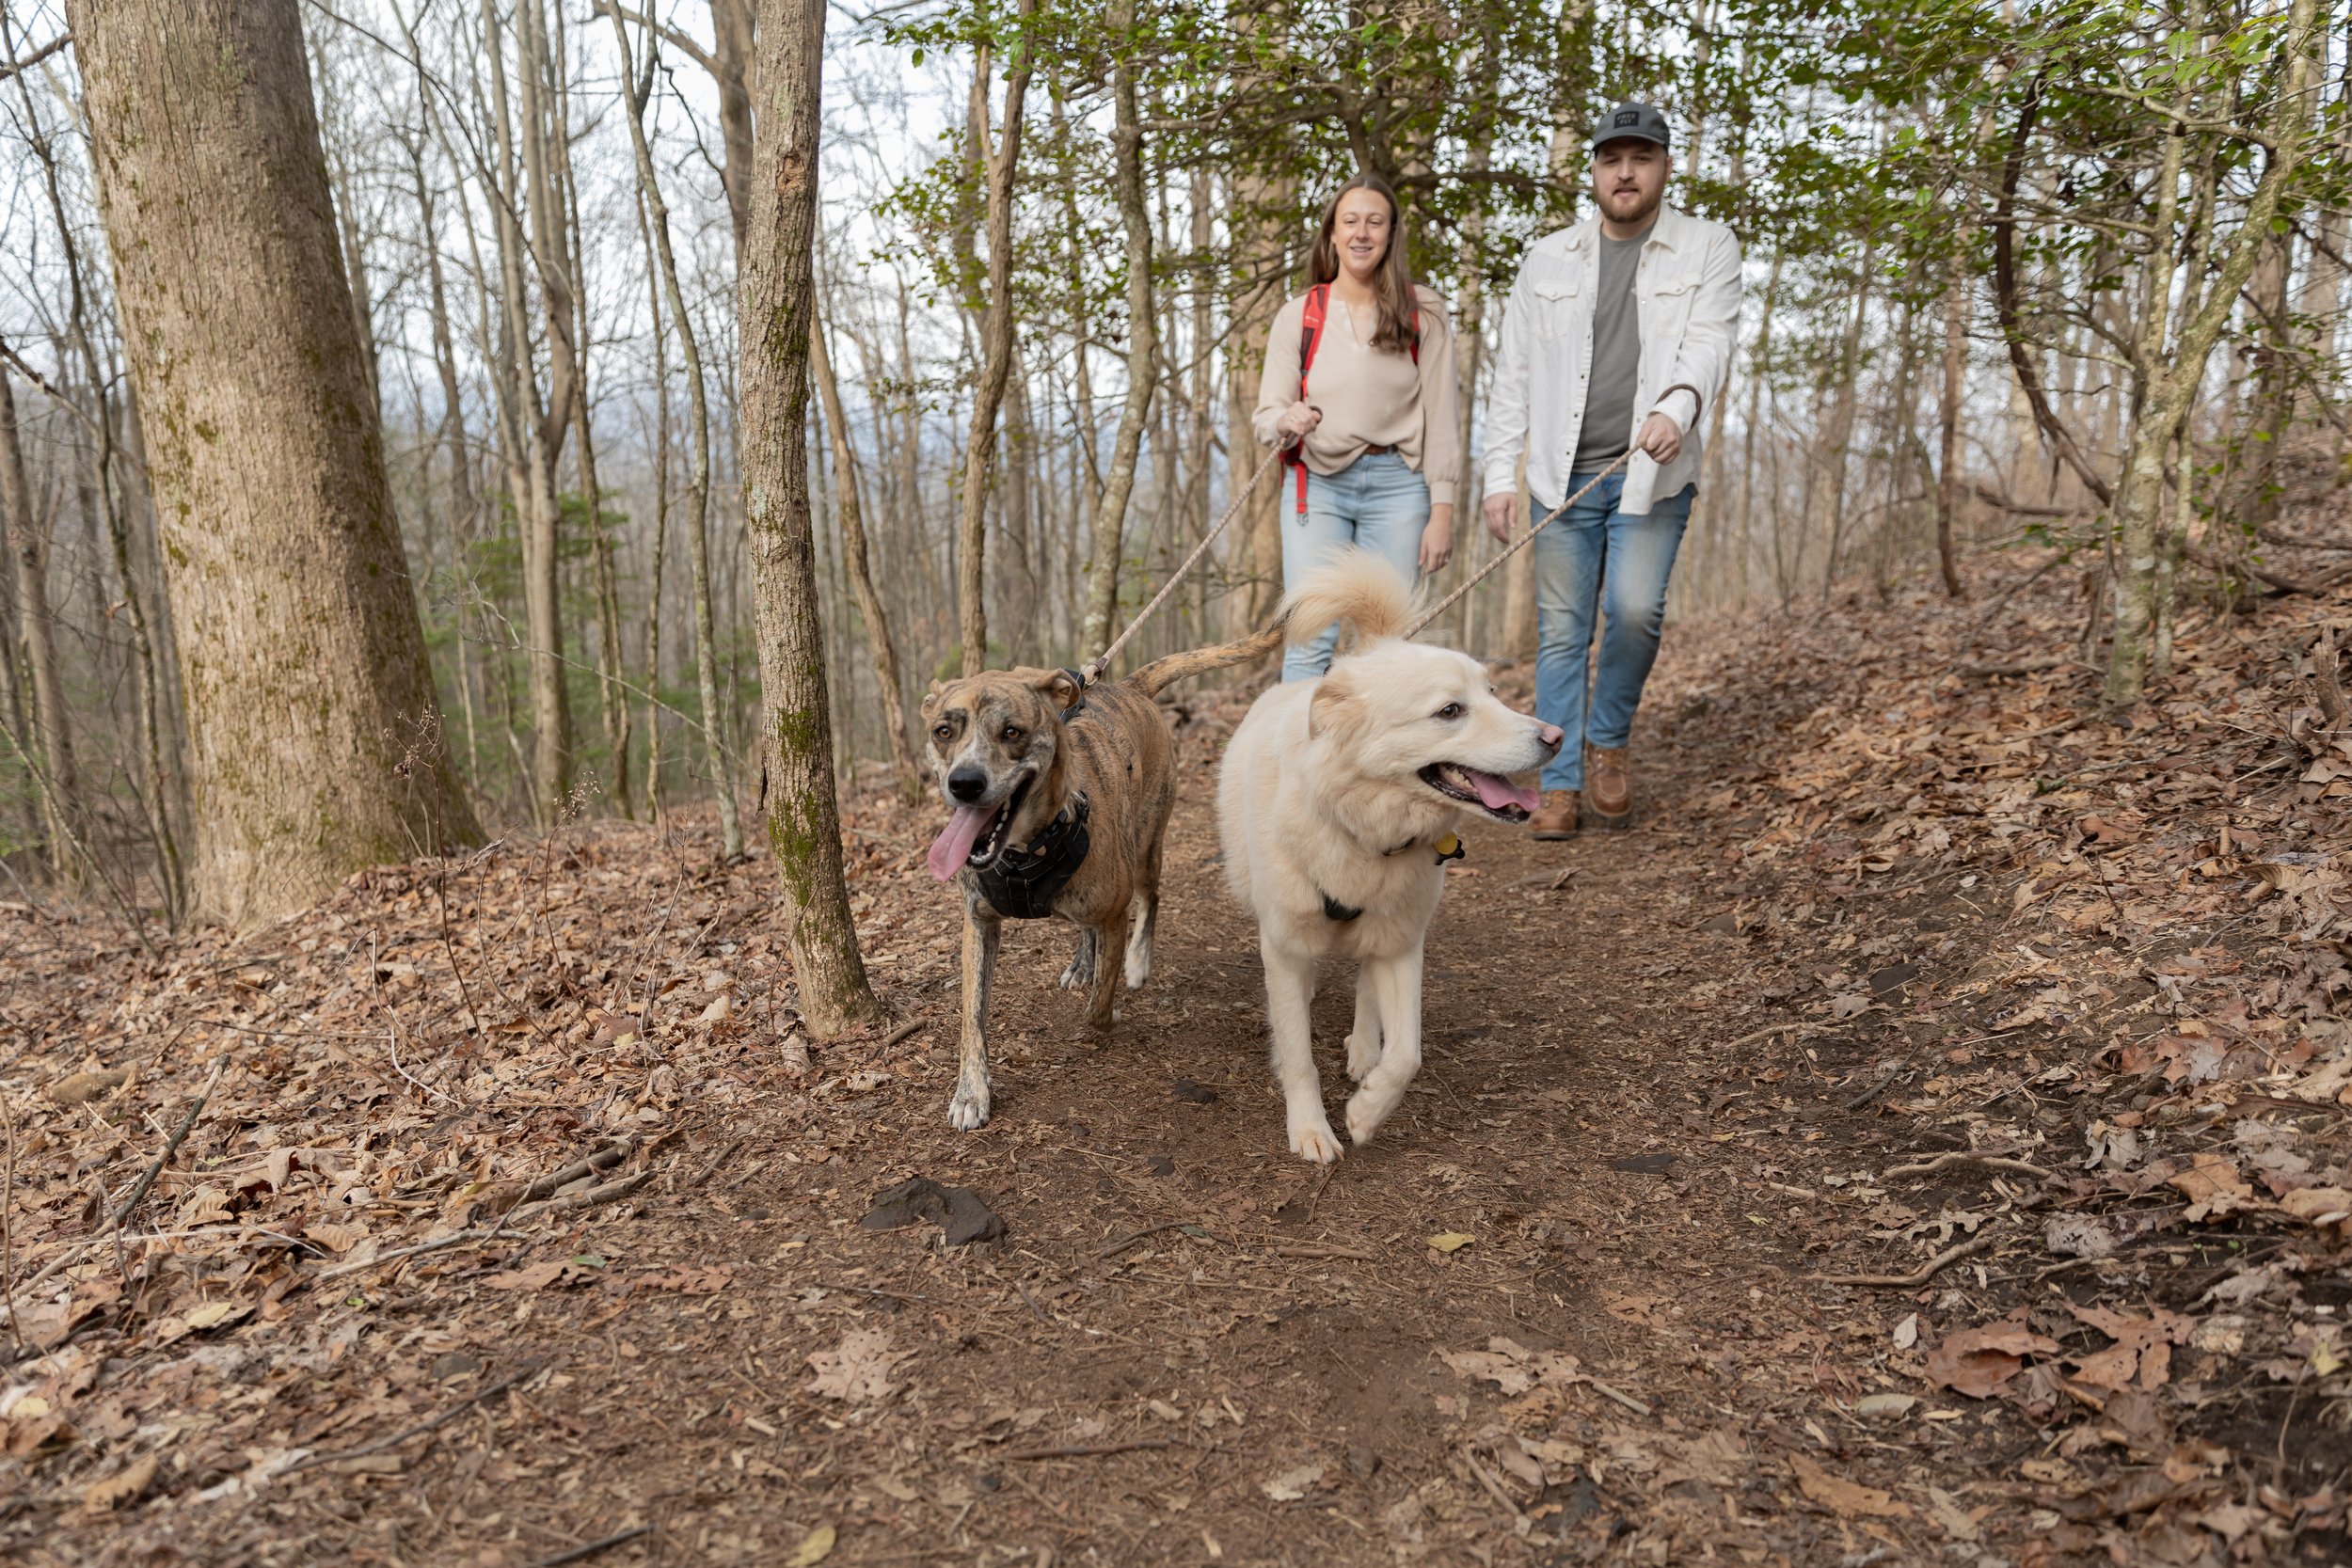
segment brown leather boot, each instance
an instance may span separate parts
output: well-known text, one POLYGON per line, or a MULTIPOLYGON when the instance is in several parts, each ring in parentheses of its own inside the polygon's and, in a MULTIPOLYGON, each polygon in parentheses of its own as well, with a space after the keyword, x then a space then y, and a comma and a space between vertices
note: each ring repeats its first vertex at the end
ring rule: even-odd
POLYGON ((1574 837, 1580 826, 1581 807, 1580 792, 1572 790, 1543 792, 1541 807, 1532 817, 1530 825, 1533 837, 1538 840, 1563 840, 1574 837))
POLYGON ((1633 793, 1627 748, 1587 747, 1585 768, 1587 797, 1593 827, 1613 831, 1629 827, 1632 818, 1633 793))

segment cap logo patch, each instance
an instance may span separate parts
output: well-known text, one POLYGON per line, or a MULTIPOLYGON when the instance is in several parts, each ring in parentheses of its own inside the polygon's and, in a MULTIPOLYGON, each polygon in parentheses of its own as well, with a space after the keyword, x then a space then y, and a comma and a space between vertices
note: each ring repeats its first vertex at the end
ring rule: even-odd
POLYGON ((1614 115, 1613 123, 1614 127, 1628 127, 1639 125, 1641 117, 1638 111, 1623 110, 1614 115))

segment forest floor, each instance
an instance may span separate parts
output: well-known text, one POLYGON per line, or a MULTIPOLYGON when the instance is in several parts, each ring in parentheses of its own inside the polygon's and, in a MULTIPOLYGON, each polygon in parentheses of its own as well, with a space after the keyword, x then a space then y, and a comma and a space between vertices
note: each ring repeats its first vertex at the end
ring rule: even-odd
MULTIPOLYGON (((2350 742, 2328 735, 2310 655, 2324 626, 2352 631, 2352 594, 2300 595, 2191 621, 2176 676, 2125 725, 2100 716, 2092 673, 2062 657, 2081 630, 2081 572, 2004 557, 1960 606, 1915 590, 1673 632, 1636 739, 1646 801, 1635 831, 1546 846, 1493 826, 1473 832, 1432 935, 1423 1075, 1382 1136, 1323 1172, 1290 1155, 1265 1055, 1254 933, 1221 891, 1211 811, 1216 754, 1242 699, 1191 695, 1156 974, 1104 1045, 1082 1037, 1059 927, 1013 927, 997 984, 995 1120, 952 1133, 956 901, 921 869, 939 808, 860 799, 846 832, 861 934, 884 1000, 911 1030, 820 1046, 799 1036, 768 863, 719 867, 703 824, 589 822, 453 861, 372 871, 322 908, 242 940, 201 933, 143 952, 102 914, 8 908, 0 1085, 14 1124, 7 1266, 27 1301, 0 1386, 0 1554, 29 1563, 2341 1563, 2352 1452, 2350 742), (1004 1224, 993 1241, 862 1226, 875 1196, 914 1176, 973 1189, 1004 1224), (195 1109, 193 1123, 114 1241, 104 1224, 195 1109)), ((1315 1006, 1329 1094, 1350 1004, 1337 971, 1315 1006)))

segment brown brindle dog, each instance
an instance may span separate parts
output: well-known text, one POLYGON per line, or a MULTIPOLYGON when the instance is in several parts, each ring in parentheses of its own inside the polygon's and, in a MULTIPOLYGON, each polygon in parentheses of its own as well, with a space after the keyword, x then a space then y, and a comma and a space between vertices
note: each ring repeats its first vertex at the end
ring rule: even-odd
POLYGON ((929 850, 929 866, 936 879, 959 881, 964 897, 961 1068, 947 1119, 958 1130, 977 1129, 990 1119, 991 1087, 986 1041, 990 990, 1003 919, 1056 916, 1078 927, 1078 946, 1059 983, 1089 993, 1086 1025, 1100 1032, 1110 1026, 1118 971, 1111 957, 1123 942, 1127 988, 1141 987, 1150 972, 1165 829, 1176 796, 1173 735, 1153 699, 1179 679, 1262 657, 1281 644, 1279 623, 1249 638, 1154 661, 1120 681, 1083 689, 1073 672, 1030 669, 991 672, 931 687, 921 706, 929 724, 929 752, 952 819, 929 850))

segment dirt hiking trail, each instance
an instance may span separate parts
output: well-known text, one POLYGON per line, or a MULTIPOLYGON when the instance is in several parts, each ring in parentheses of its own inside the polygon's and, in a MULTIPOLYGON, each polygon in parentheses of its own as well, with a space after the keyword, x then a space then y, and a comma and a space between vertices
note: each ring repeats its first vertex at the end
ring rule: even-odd
MULTIPOLYGON (((911 1031, 812 1047, 797 1034, 766 861, 720 869, 696 825, 584 824, 453 864, 371 872, 330 907, 246 940, 192 937, 149 959, 98 915, 7 914, 30 984, 10 986, 1 1080, 16 1120, 10 1270, 18 1283, 94 1236, 218 1069, 212 1095, 134 1219, 33 1291, 1 1407, 0 1549, 27 1563, 752 1564, 2317 1562, 2344 1560, 2346 1218, 2333 1206, 2346 1152, 2341 802, 2292 715, 2308 704, 2311 604, 2188 640, 2182 708, 2107 725, 2084 670, 1967 665, 1983 606, 1868 608, 1671 637, 1636 738, 1644 807, 1634 831, 1545 846, 1496 826, 1471 832, 1429 946, 1423 1073, 1380 1137, 1322 1172, 1288 1153, 1266 1053, 1254 931, 1222 891, 1213 820, 1215 758, 1242 699, 1189 696, 1155 973, 1104 1045, 1083 1037, 1079 998, 1052 988, 1073 935, 1055 923, 1009 924, 995 997, 995 1119, 976 1134, 948 1131, 957 980, 954 898, 920 870, 939 808, 861 801, 848 831, 861 934, 885 1000, 911 1031), (977 1193, 1003 1234, 955 1245, 938 1222, 866 1228, 874 1196, 915 1177, 977 1193)), ((2074 610, 2062 585, 2018 574, 1991 626, 2022 644, 2074 610)), ((1318 1061, 1336 1111, 1353 974, 1330 965, 1315 1005, 1318 1061)))

